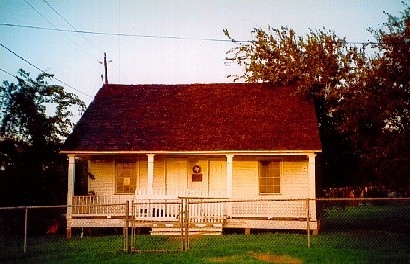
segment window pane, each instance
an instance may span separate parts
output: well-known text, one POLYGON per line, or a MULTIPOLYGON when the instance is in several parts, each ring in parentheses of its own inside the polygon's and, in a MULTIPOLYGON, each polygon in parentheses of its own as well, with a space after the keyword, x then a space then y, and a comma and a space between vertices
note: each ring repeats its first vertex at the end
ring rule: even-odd
POLYGON ((260 162, 259 179, 259 189, 260 193, 280 193, 280 162, 276 161, 262 161, 260 162))
POLYGON ((273 193, 274 188, 272 187, 274 186, 267 186, 266 189, 266 193, 273 193))
POLYGON ((135 167, 135 163, 116 163, 116 193, 134 193, 136 188, 136 178, 135 167))

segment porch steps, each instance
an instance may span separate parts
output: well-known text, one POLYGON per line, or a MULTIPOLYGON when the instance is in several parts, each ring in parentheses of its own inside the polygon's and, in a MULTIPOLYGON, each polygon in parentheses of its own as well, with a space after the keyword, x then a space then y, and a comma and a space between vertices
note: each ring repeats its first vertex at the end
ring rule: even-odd
MULTIPOLYGON (((189 226, 189 236, 200 235, 222 235, 222 223, 191 223, 189 226)), ((179 223, 168 223, 160 225, 154 223, 152 227, 151 235, 177 236, 181 236, 181 227, 179 223)))

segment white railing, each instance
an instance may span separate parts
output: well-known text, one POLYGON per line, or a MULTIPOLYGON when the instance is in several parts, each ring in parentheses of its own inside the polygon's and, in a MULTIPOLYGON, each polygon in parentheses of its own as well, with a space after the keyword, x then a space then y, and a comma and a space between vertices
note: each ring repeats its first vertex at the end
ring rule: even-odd
POLYGON ((226 219, 226 213, 224 199, 216 198, 217 199, 211 198, 195 198, 193 199, 188 199, 189 221, 195 223, 199 223, 206 222, 211 223, 222 222, 225 217, 226 219))
POLYGON ((73 196, 73 215, 81 215, 104 216, 108 217, 113 216, 125 216, 125 207, 124 205, 128 199, 128 201, 132 200, 134 197, 130 195, 106 196, 89 195, 85 196, 73 196))
MULTIPOLYGON (((130 216, 133 215, 137 221, 179 221, 181 211, 188 209, 189 213, 190 222, 200 223, 203 222, 222 222, 226 217, 251 218, 255 217, 274 218, 306 218, 307 212, 307 205, 306 200, 302 199, 294 200, 284 200, 262 199, 260 197, 227 199, 217 194, 208 195, 210 194, 197 190, 189 190, 166 192, 163 190, 152 190, 151 192, 144 190, 137 190, 135 195, 99 196, 77 196, 73 197, 73 215, 82 216, 90 215, 93 216, 125 216, 125 202, 130 201, 130 216), (186 203, 189 204, 188 208, 182 208, 186 203)), ((310 218, 316 219, 316 207, 314 201, 310 201, 310 218)))
POLYGON ((133 213, 135 220, 140 221, 177 221, 179 218, 180 210, 180 206, 181 202, 180 199, 174 199, 170 198, 166 199, 155 199, 138 199, 134 201, 133 206, 133 213))
POLYGON ((220 197, 224 197, 225 193, 226 192, 210 191, 211 192, 201 190, 191 189, 173 189, 169 190, 161 189, 154 189, 150 190, 142 189, 137 189, 135 192, 135 200, 142 199, 176 199, 179 197, 196 197, 205 198, 220 197))
POLYGON ((204 222, 221 222, 224 216, 224 208, 223 204, 215 202, 214 197, 221 197, 220 192, 210 192, 199 190, 187 189, 169 190, 159 189, 147 190, 143 189, 135 191, 134 210, 135 219, 143 221, 178 221, 180 218, 181 204, 184 201, 188 200, 192 203, 188 207, 190 220, 197 223, 204 222))
POLYGON ((262 199, 259 197, 249 198, 244 199, 238 199, 232 202, 232 217, 256 217, 279 218, 306 218, 307 214, 307 207, 305 199, 297 199, 293 200, 291 199, 285 200, 262 199))

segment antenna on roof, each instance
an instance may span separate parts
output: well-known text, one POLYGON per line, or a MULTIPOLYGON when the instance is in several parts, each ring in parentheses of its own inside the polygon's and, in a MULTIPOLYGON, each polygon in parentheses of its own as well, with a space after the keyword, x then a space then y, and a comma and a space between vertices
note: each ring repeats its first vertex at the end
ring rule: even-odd
MULTIPOLYGON (((104 52, 104 60, 103 62, 99 62, 99 63, 104 65, 104 72, 105 82, 103 83, 108 84, 107 69, 107 63, 106 56, 106 52, 104 52)), ((108 61, 111 62, 112 62, 112 60, 108 61)))

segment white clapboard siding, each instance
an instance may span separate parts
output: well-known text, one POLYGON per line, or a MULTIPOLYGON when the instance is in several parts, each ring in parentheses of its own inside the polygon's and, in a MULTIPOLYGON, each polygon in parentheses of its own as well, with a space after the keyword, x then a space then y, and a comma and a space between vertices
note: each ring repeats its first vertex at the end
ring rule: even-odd
POLYGON ((258 180, 258 161, 234 161, 233 164, 233 193, 232 191, 234 197, 244 197, 248 196, 252 197, 257 196, 259 191, 258 180))
POLYGON ((297 162, 294 161, 290 162, 284 162, 283 169, 281 184, 282 184, 281 189, 282 195, 283 193, 283 198, 304 198, 309 197, 309 184, 308 165, 307 161, 301 161, 297 162))
POLYGON ((115 191, 115 163, 112 161, 89 161, 89 171, 94 177, 94 179, 88 179, 88 190, 93 192, 99 196, 109 196, 114 195, 115 191))

